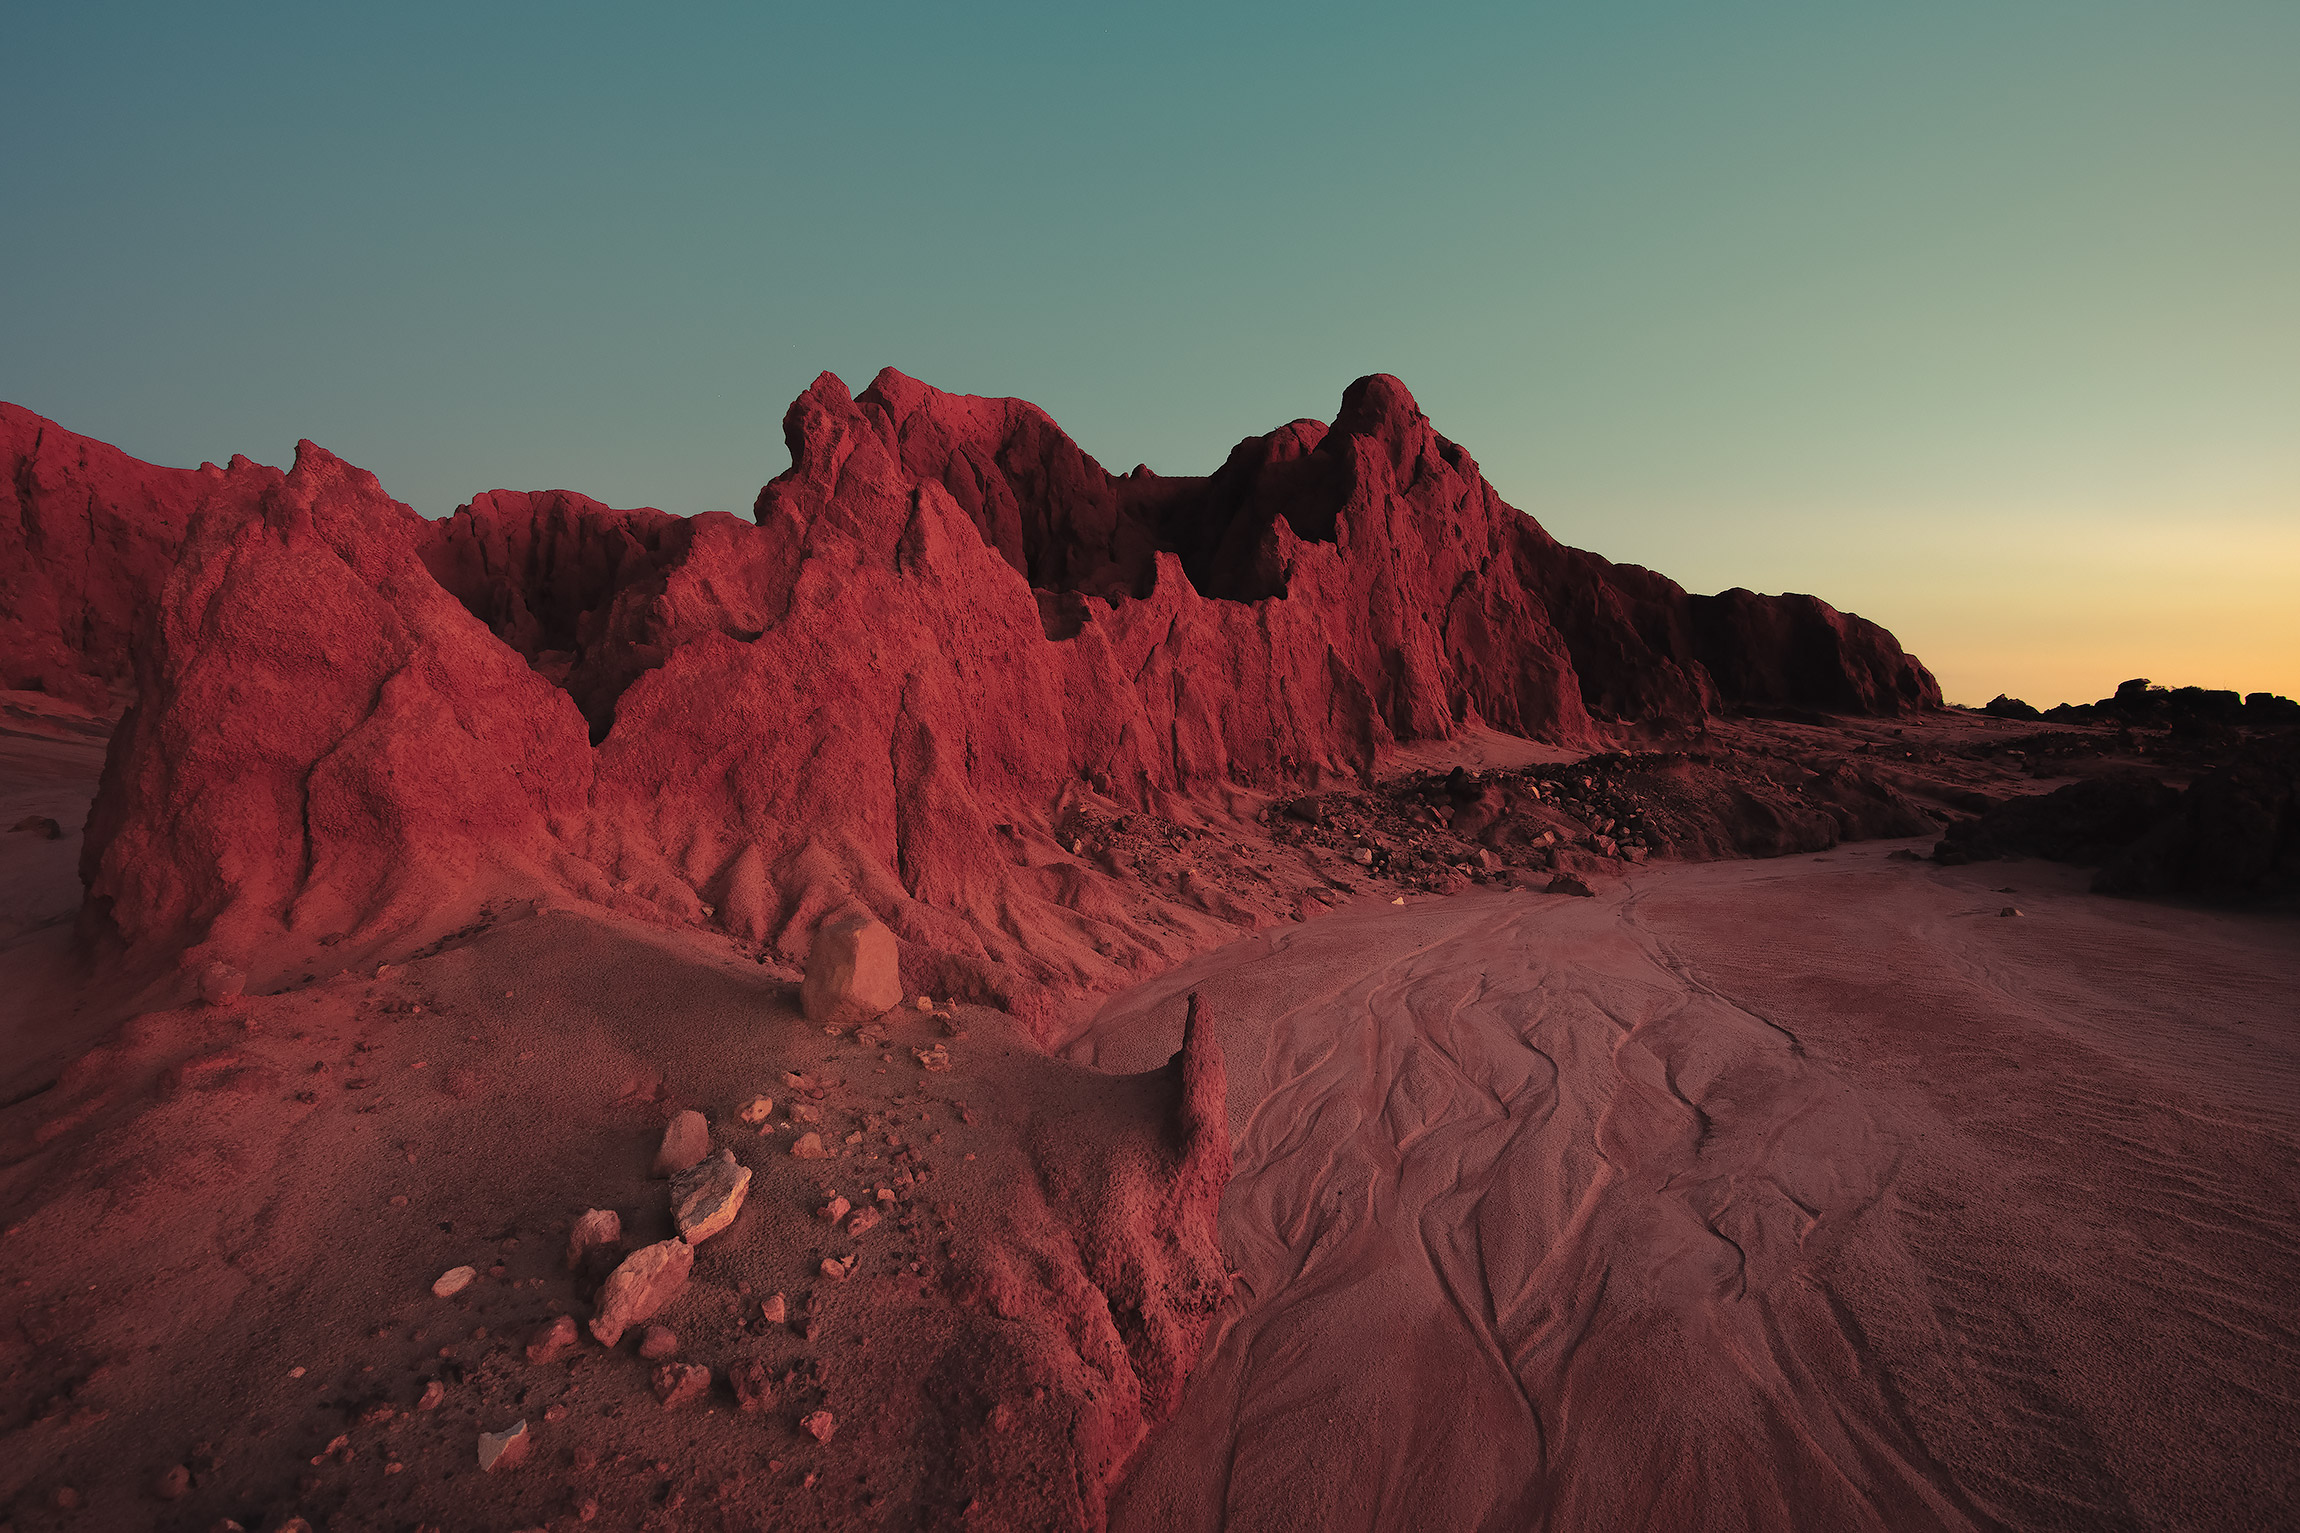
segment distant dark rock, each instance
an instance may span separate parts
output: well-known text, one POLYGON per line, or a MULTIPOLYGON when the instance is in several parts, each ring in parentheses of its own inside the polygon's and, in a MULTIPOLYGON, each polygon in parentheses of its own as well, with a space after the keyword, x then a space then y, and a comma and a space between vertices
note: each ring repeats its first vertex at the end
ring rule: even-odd
POLYGON ((2142 773, 2119 773, 2070 784, 2048 793, 2014 798, 1978 818, 1952 825, 1934 849, 1937 862, 1956 865, 2024 855, 2081 864, 2101 864, 2157 825, 2179 803, 2179 793, 2161 781, 2142 773))
POLYGON ((1980 711, 1995 717, 2027 721, 2041 721, 2044 716, 2042 712, 2026 702, 2000 693, 1980 711))
POLYGON ((2300 733, 2289 733, 2250 743, 2237 759, 2194 782, 2148 832, 2108 860, 2094 884, 2100 892, 2122 894, 2186 894, 2221 900, 2275 898, 2300 891, 2300 733))

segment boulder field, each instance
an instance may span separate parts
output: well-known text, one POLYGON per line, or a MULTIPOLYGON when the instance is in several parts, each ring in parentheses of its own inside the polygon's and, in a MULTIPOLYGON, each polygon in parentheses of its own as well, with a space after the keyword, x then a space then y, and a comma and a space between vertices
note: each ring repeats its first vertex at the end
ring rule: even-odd
POLYGON ((286 473, 240 458, 190 471, 151 467, 14 407, 1 407, 0 654, 11 684, 76 696, 135 695, 115 737, 83 850, 83 940, 128 967, 230 965, 256 984, 444 935, 504 898, 574 897, 672 926, 702 925, 795 963, 826 918, 868 911, 896 935, 904 986, 1001 1004, 1038 1029, 1065 998, 1105 992, 1194 948, 1111 893, 1108 875, 1065 851, 1056 828, 1079 806, 1160 810, 1246 792, 1366 783, 1383 748, 1484 727, 1579 748, 1735 708, 1900 713, 1938 706, 1938 685, 1885 631, 1809 597, 1691 596, 1660 575, 1563 546, 1507 505, 1392 377, 1360 378, 1330 425, 1304 420, 1244 441, 1205 479, 1107 473, 1032 405, 942 393, 889 369, 858 397, 826 373, 786 413, 790 467, 762 490, 750 518, 613 509, 569 492, 483 494, 442 522, 417 517, 368 475, 306 441, 286 473))

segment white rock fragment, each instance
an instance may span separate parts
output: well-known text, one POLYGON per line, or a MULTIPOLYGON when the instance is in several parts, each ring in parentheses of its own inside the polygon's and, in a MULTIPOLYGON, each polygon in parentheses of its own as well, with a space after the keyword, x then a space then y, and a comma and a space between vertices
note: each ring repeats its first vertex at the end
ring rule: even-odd
POLYGON ((739 1213, 753 1175, 750 1169, 739 1164, 730 1150, 723 1150, 673 1179, 671 1190, 672 1210, 676 1228, 691 1246, 725 1229, 739 1213))
POLYGON ((480 1434, 478 1441, 479 1465, 484 1473, 516 1467, 527 1455, 531 1442, 526 1422, 522 1419, 500 1432, 480 1434))

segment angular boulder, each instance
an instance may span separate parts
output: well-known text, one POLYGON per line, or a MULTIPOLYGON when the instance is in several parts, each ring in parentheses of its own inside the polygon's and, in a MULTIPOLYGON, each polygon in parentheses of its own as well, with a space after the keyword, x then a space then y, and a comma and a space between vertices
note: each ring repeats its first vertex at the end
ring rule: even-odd
POLYGON ((670 1192, 674 1223, 687 1244, 696 1245, 727 1228, 741 1210, 752 1176, 751 1170, 739 1164, 730 1150, 724 1149, 674 1178, 670 1192))
POLYGON ((895 937, 884 924, 865 914, 850 912, 827 919, 817 931, 808 956, 802 992, 802 1006, 807 1020, 824 1025, 845 1026, 869 1021, 903 1002, 895 937))
POLYGON ((606 1347, 616 1346, 628 1328, 652 1317, 682 1289, 693 1267, 693 1248, 683 1240, 673 1239, 650 1245, 630 1254, 610 1275, 598 1296, 597 1312, 588 1325, 593 1337, 606 1347))
POLYGON ((698 1164, 710 1153, 710 1134, 708 1122, 700 1112, 690 1109, 676 1114, 666 1126, 662 1140, 652 1165, 651 1175, 657 1177, 676 1177, 698 1164))

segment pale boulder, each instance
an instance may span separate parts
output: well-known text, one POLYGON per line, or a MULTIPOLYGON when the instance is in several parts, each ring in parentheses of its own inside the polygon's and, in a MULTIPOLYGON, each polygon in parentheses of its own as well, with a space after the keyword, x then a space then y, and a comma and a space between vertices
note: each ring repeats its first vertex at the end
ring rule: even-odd
POLYGON ((817 930, 809 955, 802 990, 803 1011, 809 1021, 829 1025, 851 1025, 867 1021, 902 1003, 896 940, 888 927, 865 914, 851 913, 830 918, 817 930))
POLYGON ((672 1213, 680 1235, 692 1246, 724 1230, 739 1213, 753 1175, 750 1169, 739 1164, 730 1150, 724 1149, 674 1178, 671 1189, 672 1213))
POLYGON ((588 1325, 592 1335, 604 1346, 615 1347, 627 1328, 653 1317, 683 1286, 693 1266, 693 1249, 685 1240, 673 1239, 650 1245, 632 1253, 610 1274, 598 1297, 597 1313, 588 1325))

